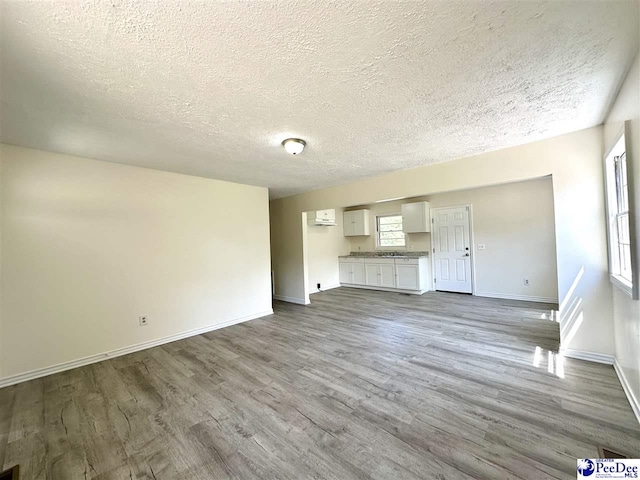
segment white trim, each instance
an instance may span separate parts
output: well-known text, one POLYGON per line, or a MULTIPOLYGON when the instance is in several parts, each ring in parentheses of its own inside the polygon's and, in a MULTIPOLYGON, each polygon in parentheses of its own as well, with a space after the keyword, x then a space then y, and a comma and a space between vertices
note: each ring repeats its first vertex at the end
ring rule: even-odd
POLYGON ((570 349, 565 349, 561 348, 560 353, 565 357, 588 361, 608 365, 612 365, 615 371, 634 414, 640 424, 640 402, 634 393, 625 375, 622 367, 614 356, 603 354, 585 351, 570 349))
POLYGON ((634 219, 637 219, 638 199, 634 193, 638 187, 634 184, 634 175, 629 174, 633 162, 632 155, 631 141, 632 133, 630 123, 627 119, 603 159, 605 195, 605 200, 608 265, 611 283, 634 300, 640 300, 640 227, 634 219), (629 220, 629 230, 631 249, 631 267, 632 277, 631 282, 623 278, 617 273, 620 269, 617 248, 617 239, 614 231, 612 207, 617 204, 615 180, 615 173, 612 169, 611 159, 624 150, 626 154, 625 160, 627 164, 628 173, 628 192, 629 206, 628 210, 629 220), (624 138, 624 144, 619 144, 624 138))
POLYGON ((633 287, 631 283, 626 279, 619 275, 613 274, 609 274, 610 282, 616 287, 633 299, 633 287))
POLYGON ((378 286, 373 286, 353 284, 341 284, 341 286, 351 288, 355 288, 373 290, 390 292, 411 294, 416 295, 421 295, 429 291, 429 289, 421 290, 412 290, 393 288, 384 287, 378 286))
POLYGON ((480 292, 476 292, 475 295, 481 297, 496 298, 501 299, 518 300, 536 302, 545 303, 549 303, 558 304, 558 298, 552 297, 535 296, 525 295, 519 295, 498 293, 480 292))
MULTIPOLYGON (((309 293, 308 262, 308 231, 309 227, 307 224, 307 215, 306 211, 301 213, 302 225, 302 232, 301 230, 302 238, 303 269, 303 287, 304 299, 306 299, 306 303, 310 303, 309 300, 309 293)), ((285 301, 289 301, 283 297, 278 299, 285 301)), ((298 303, 297 301, 292 303, 298 303)))
POLYGON ((407 242, 407 233, 402 230, 404 237, 405 244, 402 246, 381 246, 380 244, 378 219, 381 217, 398 216, 402 218, 402 212, 397 213, 382 213, 373 215, 375 224, 375 251, 408 251, 407 242))
POLYGON ((303 299, 295 297, 292 297, 274 294, 273 299, 296 304, 307 305, 311 302, 307 299, 303 299))
POLYGON ((626 377, 625 376, 624 371, 616 358, 613 365, 621 384, 623 389, 625 393, 638 422, 640 423, 640 401, 636 397, 626 377))
MULTIPOLYGON (((476 289, 476 275, 475 271, 476 267, 475 262, 475 243, 473 217, 473 206, 472 202, 467 204, 432 208, 430 210, 431 231, 434 226, 434 211, 455 208, 467 208, 469 213, 469 251, 470 259, 471 281, 471 295, 477 296, 476 289)), ((434 245, 432 240, 430 247, 430 258, 432 258, 431 264, 432 278, 436 279, 435 250, 434 245)), ((437 282, 432 282, 433 286, 433 291, 438 291, 437 286, 437 282)), ((466 292, 452 292, 457 293, 467 294, 466 292)))
POLYGON ((561 347, 559 352, 565 357, 593 362, 608 365, 614 365, 615 357, 611 355, 604 354, 593 352, 584 351, 572 349, 565 349, 561 347))
POLYGON ((339 282, 338 284, 334 284, 326 287, 322 287, 321 290, 317 290, 317 288, 313 291, 309 293, 312 294, 313 294, 322 292, 333 289, 341 287, 341 285, 339 282))
POLYGON ((152 340, 129 346, 119 348, 105 352, 62 363, 52 366, 38 369, 27 372, 14 375, 0 379, 0 388, 31 380, 76 368, 132 353, 201 334, 273 314, 273 309, 219 323, 152 340))

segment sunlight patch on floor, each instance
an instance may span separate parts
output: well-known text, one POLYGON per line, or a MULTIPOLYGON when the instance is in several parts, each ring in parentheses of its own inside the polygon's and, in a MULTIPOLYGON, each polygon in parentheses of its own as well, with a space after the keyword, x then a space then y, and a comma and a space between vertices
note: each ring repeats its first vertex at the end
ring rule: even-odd
POLYGON ((560 378, 565 378, 564 359, 562 354, 547 350, 545 355, 545 350, 538 346, 536 346, 532 365, 536 368, 546 368, 548 373, 552 374, 560 378))

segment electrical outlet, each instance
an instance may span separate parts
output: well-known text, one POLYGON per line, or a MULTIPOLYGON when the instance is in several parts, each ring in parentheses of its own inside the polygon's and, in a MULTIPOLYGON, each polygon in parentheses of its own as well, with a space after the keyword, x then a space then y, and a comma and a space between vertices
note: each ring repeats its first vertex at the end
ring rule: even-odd
POLYGON ((408 248, 409 251, 413 251, 413 245, 409 245, 408 248))
POLYGON ((321 288, 321 283, 317 283, 317 289, 320 290, 321 288))
POLYGON ((524 284, 525 286, 529 286, 530 285, 529 280, 530 279, 525 278, 524 280, 524 284))
POLYGON ((478 244, 477 246, 478 250, 485 250, 485 244, 478 244))
POLYGON ((148 323, 148 319, 146 315, 142 315, 144 316, 139 316, 139 322, 140 326, 146 326, 148 323))

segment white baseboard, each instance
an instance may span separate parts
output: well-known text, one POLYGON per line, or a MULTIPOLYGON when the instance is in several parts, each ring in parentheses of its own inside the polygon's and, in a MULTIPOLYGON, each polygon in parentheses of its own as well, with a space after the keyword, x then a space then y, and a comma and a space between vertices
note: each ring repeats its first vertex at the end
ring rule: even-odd
POLYGON ((475 292, 474 296, 493 298, 515 300, 529 301, 533 302, 558 304, 558 298, 537 296, 521 295, 506 294, 498 293, 475 292))
POLYGON ((329 285, 329 286, 322 287, 320 291, 316 289, 313 291, 309 293, 311 294, 318 293, 333 289, 341 287, 341 284, 338 283, 338 284, 329 285))
POLYGON ((640 402, 634 393, 626 377, 622 368, 617 359, 615 359, 613 365, 616 372, 629 402, 638 422, 640 423, 640 402))
POLYGON ((306 305, 310 304, 310 300, 301 299, 301 298, 278 295, 274 294, 273 297, 274 299, 290 303, 300 304, 302 305, 306 305))
POLYGON ((615 357, 611 355, 572 349, 565 349, 561 347, 560 350, 563 356, 570 358, 594 362, 597 363, 609 365, 614 365, 615 357))
POLYGON ((613 366, 616 373, 634 414, 639 424, 640 424, 640 402, 634 393, 627 379, 621 366, 618 361, 614 356, 592 352, 561 348, 560 350, 563 356, 576 359, 594 362, 613 366))
POLYGON ((207 326, 152 340, 129 346, 119 348, 109 351, 58 364, 53 366, 42 368, 19 374, 14 375, 0 379, 0 388, 16 384, 91 364, 143 350, 189 337, 198 335, 258 318, 273 314, 273 309, 269 310, 231 320, 217 324, 207 326))

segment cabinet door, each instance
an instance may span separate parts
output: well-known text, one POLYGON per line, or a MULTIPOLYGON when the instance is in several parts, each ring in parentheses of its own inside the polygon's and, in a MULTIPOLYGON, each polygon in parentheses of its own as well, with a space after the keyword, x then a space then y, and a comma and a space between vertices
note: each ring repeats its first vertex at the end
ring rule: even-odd
POLYGON ((354 226, 353 213, 354 212, 350 211, 348 212, 344 212, 343 217, 343 235, 346 236, 353 236, 354 234, 354 226))
POLYGON ((360 210, 352 211, 353 217, 353 235, 366 236, 370 235, 369 221, 370 215, 370 211, 365 209, 366 210, 360 210))
POLYGON ((381 285, 380 281, 380 277, 379 266, 374 264, 365 264, 366 285, 373 286, 379 286, 381 285))
POLYGON ((352 263, 339 262, 339 277, 340 283, 348 284, 353 283, 352 278, 352 263))
POLYGON ((402 289, 413 290, 419 290, 419 284, 420 286, 419 277, 419 269, 418 265, 395 265, 396 275, 396 288, 402 289))
POLYGON ((364 235, 364 219, 363 210, 353 211, 353 235, 364 235))
POLYGON ((388 264, 384 265, 378 265, 379 272, 380 286, 388 288, 395 288, 395 269, 393 264, 388 264))
POLYGON ((429 202, 415 202, 401 205, 403 224, 403 231, 406 233, 415 233, 430 232, 429 207, 429 202))
POLYGON ((365 263, 353 263, 352 266, 352 281, 351 283, 355 284, 364 285, 366 284, 365 271, 365 263))

